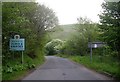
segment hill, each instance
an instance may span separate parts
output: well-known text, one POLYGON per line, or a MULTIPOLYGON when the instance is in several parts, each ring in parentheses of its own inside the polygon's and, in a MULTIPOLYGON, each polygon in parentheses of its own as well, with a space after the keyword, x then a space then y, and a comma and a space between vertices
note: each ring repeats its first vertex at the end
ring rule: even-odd
POLYGON ((65 40, 69 39, 72 35, 72 34, 76 32, 75 28, 77 24, 68 24, 66 25, 60 25, 51 30, 50 34, 49 34, 52 40, 53 39, 58 39, 65 40))

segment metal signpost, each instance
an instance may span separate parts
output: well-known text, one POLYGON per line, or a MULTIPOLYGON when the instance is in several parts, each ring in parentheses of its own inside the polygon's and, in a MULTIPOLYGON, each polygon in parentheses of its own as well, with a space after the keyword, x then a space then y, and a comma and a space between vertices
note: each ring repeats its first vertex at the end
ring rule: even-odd
POLYGON ((88 44, 88 48, 90 48, 90 60, 92 63, 92 48, 95 48, 102 47, 106 44, 103 42, 89 42, 88 44))
POLYGON ((22 65, 23 63, 23 52, 25 49, 25 39, 21 38, 20 37, 19 35, 15 35, 14 38, 15 39, 10 39, 10 43, 9 47, 10 45, 10 50, 13 51, 22 51, 22 65))
POLYGON ((92 63, 92 43, 90 43, 90 60, 92 63))

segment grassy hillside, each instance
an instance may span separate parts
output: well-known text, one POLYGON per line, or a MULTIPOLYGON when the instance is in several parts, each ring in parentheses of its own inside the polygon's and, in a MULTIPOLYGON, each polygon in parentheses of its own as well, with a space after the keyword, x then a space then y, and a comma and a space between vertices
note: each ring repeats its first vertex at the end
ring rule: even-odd
POLYGON ((75 25, 78 25, 76 24, 70 24, 66 25, 60 25, 54 28, 50 33, 51 40, 52 39, 58 39, 65 40, 69 39, 72 35, 72 33, 73 35, 75 31, 76 33, 75 29, 75 25))

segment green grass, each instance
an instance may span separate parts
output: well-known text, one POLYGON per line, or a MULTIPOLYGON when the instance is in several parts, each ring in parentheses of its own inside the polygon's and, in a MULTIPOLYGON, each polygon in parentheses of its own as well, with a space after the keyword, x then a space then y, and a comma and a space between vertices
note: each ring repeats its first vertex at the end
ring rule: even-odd
MULTIPOLYGON (((117 62, 113 62, 111 59, 111 62, 107 62, 104 60, 98 59, 97 56, 93 57, 93 59, 91 63, 90 61, 90 57, 88 56, 71 56, 68 58, 78 63, 85 65, 87 67, 95 70, 102 73, 106 73, 110 74, 114 77, 119 79, 120 77, 119 65, 117 62)), ((108 58, 105 59, 110 60, 108 58)))
POLYGON ((60 54, 55 56, 59 56, 62 57, 67 58, 73 61, 83 65, 88 68, 92 69, 98 72, 108 74, 116 79, 120 79, 120 69, 119 71, 120 67, 118 61, 113 60, 113 58, 111 57, 104 57, 100 58, 99 56, 95 55, 93 55, 92 59, 92 63, 90 60, 90 56, 86 55, 87 56, 81 56, 75 55, 73 56, 60 54))
MULTIPOLYGON (((24 62, 23 66, 25 69, 17 71, 12 71, 11 73, 3 72, 2 75, 2 80, 17 80, 21 78, 21 77, 25 75, 29 72, 34 69, 34 67, 28 68, 26 68, 26 65, 28 65, 28 63, 32 65, 32 64, 35 65, 35 69, 36 68, 44 62, 44 57, 42 52, 40 51, 42 50, 37 49, 36 51, 37 57, 33 59, 28 56, 25 54, 24 55, 24 62)), ((10 61, 10 59, 8 65, 11 67, 13 67, 17 64, 19 64, 19 66, 22 66, 22 64, 20 65, 21 58, 19 58, 15 59, 10 61)), ((3 68, 3 69, 7 69, 4 65, 3 68)))
POLYGON ((3 74, 3 76, 2 80, 18 80, 21 76, 25 75, 28 71, 29 70, 22 70, 24 71, 12 72, 14 73, 3 74))
MULTIPOLYGON (((2 79, 5 80, 16 80, 23 76, 31 70, 35 68, 29 68, 31 69, 26 69, 18 71, 14 71, 11 73, 3 73, 2 75, 2 79)), ((35 67, 39 66, 40 65, 44 62, 42 61, 43 62, 38 61, 41 59, 35 59, 34 63, 35 67)), ((32 61, 31 64, 33 64, 32 61)))

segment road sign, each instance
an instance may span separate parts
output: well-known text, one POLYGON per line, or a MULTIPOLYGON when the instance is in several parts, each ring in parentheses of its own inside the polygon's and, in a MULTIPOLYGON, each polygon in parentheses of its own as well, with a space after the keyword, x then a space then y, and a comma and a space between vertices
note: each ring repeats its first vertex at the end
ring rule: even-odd
POLYGON ((103 46, 107 44, 103 42, 89 42, 88 44, 88 48, 92 48, 90 47, 95 48, 103 47, 103 46))
POLYGON ((10 44, 9 42, 10 50, 13 51, 22 51, 22 65, 23 63, 23 52, 25 49, 25 39, 21 38, 20 39, 20 35, 16 35, 15 34, 14 39, 10 39, 10 44))
POLYGON ((90 59, 92 63, 92 48, 97 48, 102 47, 106 45, 104 42, 88 42, 88 48, 90 48, 90 59))
POLYGON ((25 49, 25 39, 20 39, 20 36, 18 35, 16 35, 15 34, 14 39, 10 39, 10 50, 15 51, 24 51, 25 49))

